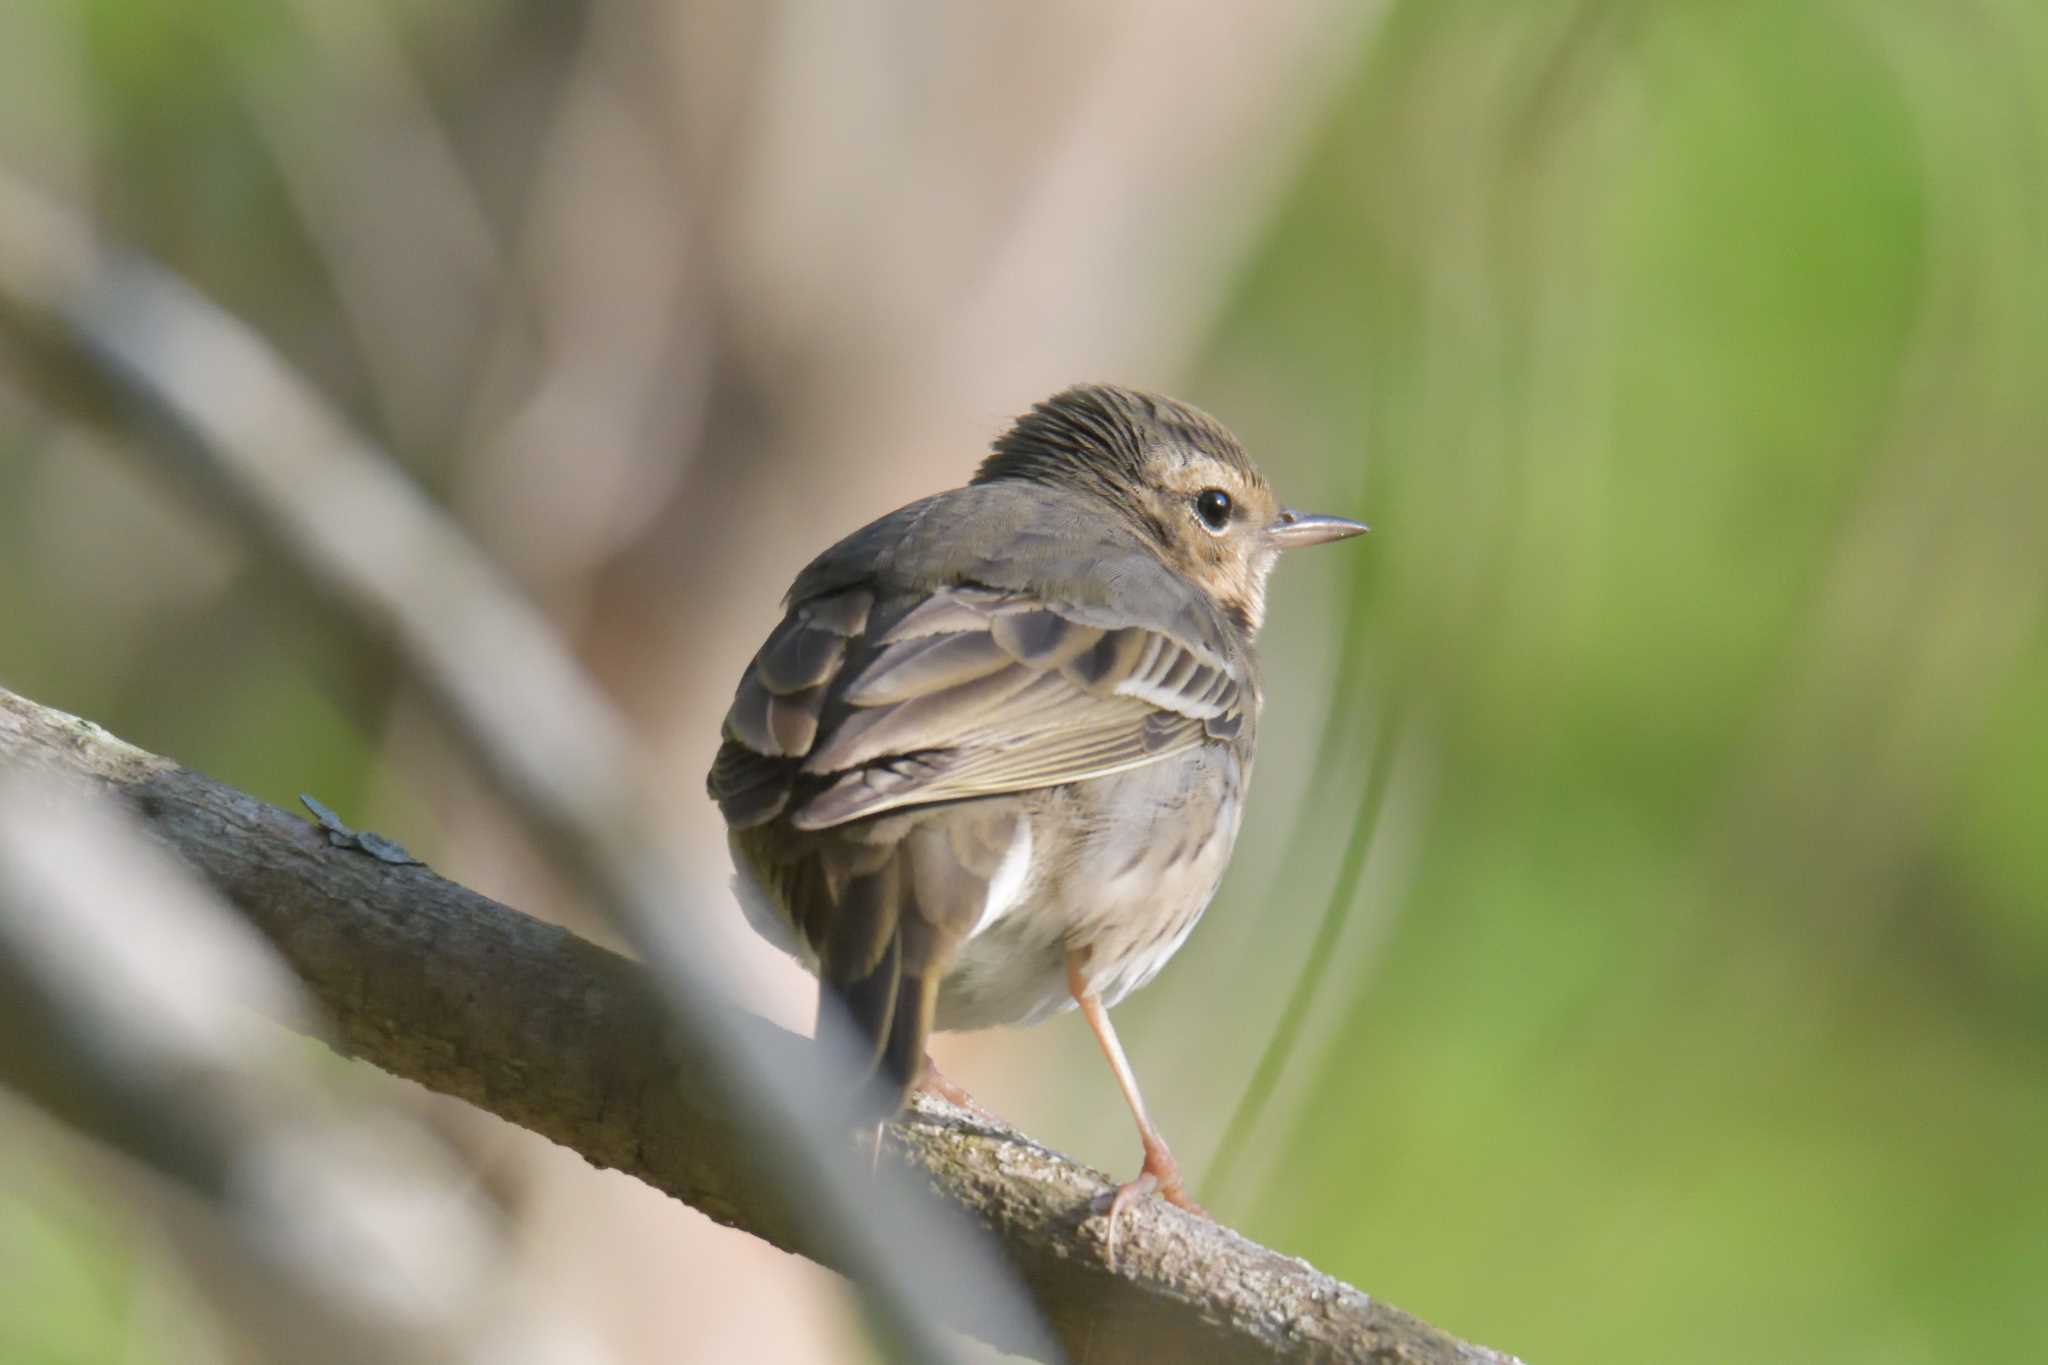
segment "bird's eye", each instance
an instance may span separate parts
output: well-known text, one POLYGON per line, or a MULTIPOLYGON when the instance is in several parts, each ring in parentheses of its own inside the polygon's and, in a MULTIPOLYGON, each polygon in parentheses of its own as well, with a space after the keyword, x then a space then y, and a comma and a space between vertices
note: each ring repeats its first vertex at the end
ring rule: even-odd
POLYGON ((1233 506, 1231 495, 1219 488, 1210 488, 1201 491, 1195 498, 1195 511, 1205 526, 1213 532, 1221 532, 1229 523, 1233 506))

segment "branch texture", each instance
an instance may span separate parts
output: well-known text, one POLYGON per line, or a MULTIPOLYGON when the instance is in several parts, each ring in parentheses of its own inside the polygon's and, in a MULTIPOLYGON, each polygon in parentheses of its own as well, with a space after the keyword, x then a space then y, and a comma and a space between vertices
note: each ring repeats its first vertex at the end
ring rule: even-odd
MULTIPOLYGON (((112 737, 95 725, 0 690, 0 768, 31 767, 87 779, 122 802, 253 921, 329 1012, 335 1049, 485 1109, 660 1189, 721 1222, 816 1259, 803 1222, 778 1200, 775 1171, 751 1155, 739 1124, 707 1104, 693 1078, 705 1061, 674 1040, 651 984, 634 962, 432 874, 331 845, 318 826, 112 737)), ((1122 1232, 1115 1269, 1106 1265, 1092 1199, 1111 1188, 1103 1176, 1008 1130, 923 1096, 889 1131, 890 1168, 992 1230, 1075 1360, 1510 1362, 1511 1357, 1463 1343, 1312 1268, 1154 1200, 1132 1214, 1122 1232)), ((760 1020, 743 1020, 770 1053, 803 1065, 807 1042, 760 1020)), ((971 1302, 960 1302, 954 1325, 986 1331, 971 1302)))

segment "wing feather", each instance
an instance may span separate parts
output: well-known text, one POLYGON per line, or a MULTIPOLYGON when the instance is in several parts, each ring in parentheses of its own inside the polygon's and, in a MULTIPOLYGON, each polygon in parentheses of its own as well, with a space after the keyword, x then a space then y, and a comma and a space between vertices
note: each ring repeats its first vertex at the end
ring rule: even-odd
POLYGON ((848 704, 864 708, 885 706, 967 686, 1016 663, 985 628, 973 631, 921 637, 886 648, 847 684, 841 695, 848 704))
POLYGON ((906 807, 1027 790, 1105 776, 1239 733, 1249 692, 1239 667, 1206 644, 1143 625, 1110 622, 1099 607, 1078 610, 1017 593, 957 585, 890 607, 863 587, 797 606, 764 646, 736 693, 710 787, 736 826, 783 816, 798 830, 819 830, 906 807))

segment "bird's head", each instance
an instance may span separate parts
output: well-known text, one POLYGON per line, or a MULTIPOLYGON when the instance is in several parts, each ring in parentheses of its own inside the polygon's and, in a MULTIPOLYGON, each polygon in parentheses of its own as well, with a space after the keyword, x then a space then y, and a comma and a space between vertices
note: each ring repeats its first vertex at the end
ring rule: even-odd
POLYGON ((1077 489, 1100 499, 1109 510, 1132 526, 1169 566, 1204 589, 1220 610, 1250 638, 1263 623, 1266 583, 1280 550, 1345 538, 1367 530, 1363 524, 1340 517, 1308 514, 1284 507, 1234 436, 1211 416, 1173 399, 1109 385, 1080 385, 1040 402, 997 441, 973 480, 1020 479, 1077 489))

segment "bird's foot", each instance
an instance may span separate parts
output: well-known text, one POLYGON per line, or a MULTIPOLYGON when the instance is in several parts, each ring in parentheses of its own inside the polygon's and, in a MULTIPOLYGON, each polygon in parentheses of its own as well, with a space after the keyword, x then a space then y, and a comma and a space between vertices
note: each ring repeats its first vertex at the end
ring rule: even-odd
POLYGON ((928 1055, 925 1060, 922 1074, 915 1089, 928 1094, 935 1095, 970 1113, 982 1121, 993 1124, 1002 1122, 996 1116, 978 1104, 965 1089, 945 1076, 928 1055))
POLYGON ((1123 1215, 1140 1200, 1155 1193, 1180 1208, 1206 1218, 1206 1212, 1190 1195, 1181 1177, 1177 1162, 1163 1141, 1151 1139, 1145 1142, 1145 1159, 1140 1174, 1133 1180, 1096 1199, 1096 1212, 1107 1211, 1108 1225, 1105 1237, 1105 1259, 1110 1269, 1115 1270, 1118 1235, 1123 1215))

